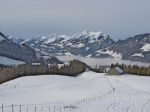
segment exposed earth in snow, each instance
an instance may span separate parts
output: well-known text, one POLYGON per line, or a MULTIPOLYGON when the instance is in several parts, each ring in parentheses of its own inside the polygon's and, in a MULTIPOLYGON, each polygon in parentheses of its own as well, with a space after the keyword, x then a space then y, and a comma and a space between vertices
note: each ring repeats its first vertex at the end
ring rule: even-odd
MULTIPOLYGON (((14 108, 15 112, 19 112, 20 107, 15 105, 22 105, 22 112, 34 112, 36 104, 36 112, 150 112, 150 77, 138 76, 131 75, 113 76, 109 76, 102 73, 86 72, 77 77, 71 77, 54 75, 34 76, 24 77, 13 80, 0 85, 0 103, 4 105, 4 112, 12 112, 11 104, 14 104, 14 108)), ((3 110, 0 108, 0 112, 3 110)))

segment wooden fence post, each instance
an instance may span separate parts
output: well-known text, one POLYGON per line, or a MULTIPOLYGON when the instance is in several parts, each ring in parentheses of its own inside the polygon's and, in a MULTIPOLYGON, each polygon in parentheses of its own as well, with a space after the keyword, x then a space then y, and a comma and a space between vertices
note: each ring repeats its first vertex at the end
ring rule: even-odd
POLYGON ((36 105, 35 107, 35 112, 36 112, 36 105))
POLYGON ((4 107, 2 103, 2 112, 4 112, 4 107))
POLYGON ((12 112, 14 112, 14 108, 12 103, 12 112))
POLYGON ((54 112, 55 112, 55 108, 56 108, 54 105, 54 112))
POLYGON ((21 112, 21 104, 20 106, 20 112, 21 112))
POLYGON ((60 107, 60 112, 61 112, 61 105, 60 107))
POLYGON ((65 112, 65 105, 64 107, 64 112, 65 112))
POLYGON ((27 106, 27 112, 28 112, 28 104, 27 106))
POLYGON ((43 110, 43 105, 41 111, 42 112, 43 110))
POLYGON ((49 112, 50 112, 50 105, 49 107, 49 112))

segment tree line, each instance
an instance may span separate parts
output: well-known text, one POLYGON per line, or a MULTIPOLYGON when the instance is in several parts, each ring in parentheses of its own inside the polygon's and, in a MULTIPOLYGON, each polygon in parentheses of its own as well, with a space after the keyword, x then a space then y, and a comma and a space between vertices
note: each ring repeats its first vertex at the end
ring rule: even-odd
POLYGON ((117 64, 111 64, 111 68, 118 67, 120 67, 125 73, 138 75, 145 76, 150 76, 150 66, 147 67, 145 66, 131 65, 121 64, 115 63, 117 64))
POLYGON ((39 65, 35 65, 29 64, 14 66, 10 66, 0 65, 0 84, 7 81, 24 76, 28 76, 43 75, 47 75, 45 74, 49 75, 54 74, 58 75, 73 76, 77 76, 77 75, 86 71, 86 69, 88 69, 92 70, 92 68, 87 65, 86 64, 82 62, 77 60, 72 60, 74 61, 71 61, 67 64, 56 64, 50 65, 42 63, 39 65))

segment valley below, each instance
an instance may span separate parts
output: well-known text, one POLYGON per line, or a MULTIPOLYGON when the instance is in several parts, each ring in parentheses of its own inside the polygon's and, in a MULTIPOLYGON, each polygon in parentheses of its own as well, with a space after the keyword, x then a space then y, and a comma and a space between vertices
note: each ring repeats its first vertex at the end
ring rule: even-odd
POLYGON ((61 60, 66 62, 72 60, 77 59, 75 60, 79 60, 87 64, 88 65, 92 66, 90 67, 95 67, 96 65, 99 66, 110 66, 112 64, 117 64, 115 63, 130 65, 134 65, 143 66, 147 67, 150 66, 150 63, 135 61, 126 60, 115 58, 97 58, 85 57, 72 55, 70 56, 57 56, 57 58, 61 60))

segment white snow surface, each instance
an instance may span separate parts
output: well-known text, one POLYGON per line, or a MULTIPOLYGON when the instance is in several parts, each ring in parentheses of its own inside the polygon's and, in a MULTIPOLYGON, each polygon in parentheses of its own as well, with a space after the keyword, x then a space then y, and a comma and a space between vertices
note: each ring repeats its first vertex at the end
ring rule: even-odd
MULTIPOLYGON (((22 108, 23 112, 27 110, 27 105, 29 106, 28 111, 34 111, 35 105, 37 106, 37 112, 41 112, 41 109, 43 110, 42 112, 48 112, 48 106, 52 107, 50 112, 150 112, 150 77, 138 76, 130 75, 112 76, 104 75, 104 73, 95 73, 90 71, 82 74, 77 77, 72 77, 53 75, 31 76, 19 78, 5 83, 0 86, 0 103, 4 103, 4 106, 8 106, 12 104, 20 105, 20 104, 24 105, 22 108), (71 108, 72 104, 75 108, 71 108), (54 110, 54 108, 57 109, 58 110, 54 110), (67 107, 68 104, 68 109, 67 107)), ((5 112, 11 112, 12 107, 4 107, 5 112)), ((19 112, 20 107, 13 107, 19 112)), ((3 110, 0 108, 0 112, 3 110)))
POLYGON ((52 35, 48 36, 45 42, 43 43, 48 44, 52 42, 55 41, 56 37, 55 33, 54 35, 52 35))
POLYGON ((135 57, 143 57, 145 56, 141 53, 136 53, 131 56, 135 57))
POLYGON ((90 54, 85 57, 89 58, 93 55, 91 54, 90 54))
POLYGON ((19 44, 23 44, 31 40, 32 39, 27 39, 22 42, 19 44))
POLYGON ((144 51, 150 51, 150 44, 148 43, 147 43, 143 45, 141 49, 144 51))
POLYGON ((25 62, 13 59, 1 56, 0 57, 0 64, 9 65, 16 65, 25 64, 25 62))
POLYGON ((87 31, 83 31, 83 32, 75 34, 75 35, 70 38, 80 38, 82 35, 82 38, 89 38, 89 43, 92 43, 99 40, 99 38, 98 40, 99 36, 104 36, 104 38, 105 40, 108 36, 104 34, 100 31, 96 32, 87 31))
POLYGON ((73 55, 69 52, 67 52, 63 54, 65 54, 65 56, 69 56, 73 55))
MULTIPOLYGON (((121 59, 122 57, 123 56, 119 53, 112 51, 108 49, 106 49, 106 51, 101 50, 95 51, 100 54, 107 54, 113 57, 114 58, 121 59)), ((97 54, 97 55, 98 55, 99 54, 97 54)))

